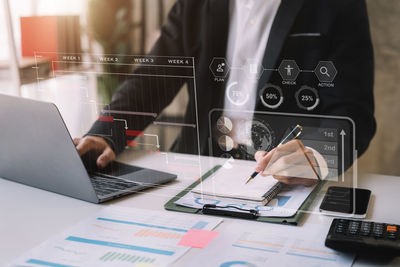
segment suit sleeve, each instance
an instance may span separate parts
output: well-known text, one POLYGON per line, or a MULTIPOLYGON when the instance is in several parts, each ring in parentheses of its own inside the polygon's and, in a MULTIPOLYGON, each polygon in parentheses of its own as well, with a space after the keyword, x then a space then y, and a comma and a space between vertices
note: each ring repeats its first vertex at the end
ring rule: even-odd
MULTIPOLYGON (((139 67, 129 78, 125 80, 118 90, 113 96, 111 103, 103 111, 103 115, 108 115, 107 111, 112 115, 109 111, 120 111, 116 117, 119 119, 126 120, 130 130, 134 130, 141 131, 154 120, 154 117, 144 116, 139 114, 133 115, 135 113, 139 112, 159 114, 174 98, 184 83, 181 79, 149 76, 140 76, 141 72, 150 71, 144 67, 139 67), (123 113, 129 113, 129 115, 123 113)), ((149 55, 158 56, 184 56, 184 52, 182 35, 183 1, 178 1, 173 7, 169 13, 167 23, 162 27, 160 36, 149 55)), ((91 128, 87 135, 94 135, 103 136, 112 147, 117 154, 123 150, 127 142, 125 127, 124 121, 115 121, 112 123, 100 121, 96 121, 91 128), (104 136, 105 133, 113 133, 109 136, 104 136)))
POLYGON ((356 131, 356 147, 359 156, 365 152, 376 131, 376 124, 374 116, 374 98, 373 94, 374 76, 374 67, 373 48, 371 40, 367 10, 365 0, 346 0, 347 6, 340 11, 333 25, 333 33, 329 50, 330 59, 336 66, 338 73, 335 82, 335 88, 324 88, 320 89, 321 100, 325 102, 322 106, 321 114, 325 114, 350 117, 355 123, 356 131))

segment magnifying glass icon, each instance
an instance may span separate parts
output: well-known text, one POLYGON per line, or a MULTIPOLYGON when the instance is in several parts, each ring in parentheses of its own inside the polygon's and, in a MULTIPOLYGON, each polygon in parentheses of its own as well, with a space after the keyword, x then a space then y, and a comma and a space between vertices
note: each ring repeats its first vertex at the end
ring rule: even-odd
POLYGON ((323 66, 320 68, 320 73, 323 75, 325 75, 329 77, 331 76, 329 75, 327 67, 323 66))

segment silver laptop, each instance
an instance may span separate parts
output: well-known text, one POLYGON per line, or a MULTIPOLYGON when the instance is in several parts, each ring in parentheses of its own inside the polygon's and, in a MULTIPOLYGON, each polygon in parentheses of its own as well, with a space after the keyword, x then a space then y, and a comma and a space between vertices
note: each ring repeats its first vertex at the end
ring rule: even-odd
POLYGON ((70 135, 58 110, 54 104, 15 97, 0 94, 0 177, 6 179, 94 203, 99 203, 148 188, 169 182, 177 178, 176 175, 115 162, 103 170, 92 166, 89 154, 85 156, 85 165, 77 152, 70 135))

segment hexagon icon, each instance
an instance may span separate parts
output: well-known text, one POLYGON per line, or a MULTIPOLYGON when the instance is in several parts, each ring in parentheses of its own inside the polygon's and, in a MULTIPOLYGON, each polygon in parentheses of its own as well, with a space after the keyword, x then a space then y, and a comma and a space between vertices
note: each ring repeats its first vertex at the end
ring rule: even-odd
POLYGON ((248 78, 251 79, 257 80, 260 79, 261 76, 264 71, 264 67, 262 65, 258 60, 254 59, 247 59, 246 62, 245 68, 245 72, 248 78))
POLYGON ((216 78, 225 78, 229 72, 230 70, 230 68, 225 58, 218 57, 214 57, 209 67, 210 69, 210 70, 216 78))
POLYGON ((294 60, 283 60, 278 69, 279 72, 283 80, 290 81, 295 81, 297 78, 300 72, 300 70, 297 64, 294 60))
POLYGON ((317 77, 320 82, 330 83, 333 82, 338 72, 333 63, 334 62, 328 61, 320 61, 314 71, 317 77))

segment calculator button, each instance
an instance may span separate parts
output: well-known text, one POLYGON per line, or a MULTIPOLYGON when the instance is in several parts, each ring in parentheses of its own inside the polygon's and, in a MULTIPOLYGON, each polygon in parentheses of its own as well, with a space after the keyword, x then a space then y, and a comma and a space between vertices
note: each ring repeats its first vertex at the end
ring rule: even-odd
POLYGON ((347 221, 342 219, 338 220, 337 221, 336 227, 335 229, 335 233, 341 234, 345 234, 347 227, 347 221))
POLYGON ((381 238, 383 237, 384 229, 384 225, 380 223, 376 223, 375 225, 374 223, 373 229, 373 233, 375 238, 381 238))
POLYGON ((361 227, 362 228, 369 228, 369 230, 372 226, 372 223, 370 222, 362 222, 361 227))
POLYGON ((394 240, 398 239, 397 238, 397 235, 398 227, 394 225, 387 225, 386 229, 387 233, 386 235, 387 239, 394 240))
POLYGON ((352 227, 359 227, 361 224, 361 222, 357 221, 353 221, 349 223, 349 226, 352 227))
POLYGON ((357 221, 351 221, 349 224, 348 229, 348 233, 351 235, 356 235, 358 234, 361 223, 357 221))
POLYGON ((340 233, 340 234, 344 233, 344 227, 342 226, 337 226, 335 231, 336 233, 340 233))
POLYGON ((382 238, 383 236, 383 232, 375 231, 374 232, 374 237, 377 238, 382 238))
POLYGON ((372 224, 371 222, 362 222, 361 226, 360 233, 362 236, 369 236, 371 232, 372 224))

